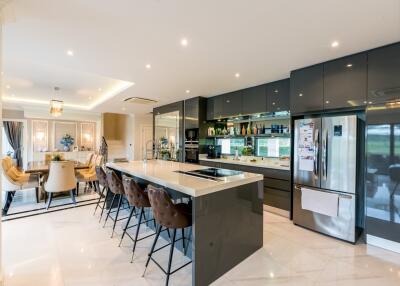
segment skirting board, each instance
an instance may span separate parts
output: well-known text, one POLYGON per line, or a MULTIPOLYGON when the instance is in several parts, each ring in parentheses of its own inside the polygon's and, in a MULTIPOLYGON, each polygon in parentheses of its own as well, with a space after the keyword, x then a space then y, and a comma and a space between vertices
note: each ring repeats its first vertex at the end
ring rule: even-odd
POLYGON ((368 244, 382 248, 395 252, 400 253, 400 243, 392 241, 378 237, 370 235, 367 234, 366 239, 368 244))
POLYGON ((263 205, 264 212, 265 211, 270 212, 284 217, 289 219, 290 215, 289 211, 288 211, 281 209, 266 205, 263 205))

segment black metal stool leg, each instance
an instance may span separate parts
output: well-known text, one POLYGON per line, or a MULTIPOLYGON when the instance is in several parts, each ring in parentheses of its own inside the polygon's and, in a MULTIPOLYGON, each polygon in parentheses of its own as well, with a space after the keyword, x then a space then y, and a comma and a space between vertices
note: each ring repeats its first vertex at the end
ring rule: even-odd
POLYGON ((97 202, 96 207, 93 214, 94 216, 96 212, 98 207, 100 206, 100 204, 105 188, 104 186, 101 192, 101 194, 99 191, 99 196, 100 196, 97 202))
POLYGON ((163 226, 159 225, 157 231, 154 241, 149 254, 148 253, 148 258, 146 262, 145 269, 142 275, 142 277, 144 277, 149 263, 152 255, 154 251, 156 244, 161 232, 162 228, 162 227, 163 226))
POLYGON ((138 238, 139 232, 140 232, 140 228, 143 216, 144 216, 144 208, 142 208, 139 216, 138 224, 137 224, 135 236, 134 243, 132 251, 132 254, 131 263, 133 262, 134 254, 138 238))
POLYGON ((119 213, 122 203, 123 195, 120 195, 119 203, 118 204, 118 208, 116 214, 116 216, 114 221, 112 233, 111 238, 113 237, 115 229, 116 224, 118 220, 119 213))
POLYGON ((106 217, 103 227, 104 228, 108 219, 114 203, 116 196, 116 194, 114 194, 111 204, 106 217))
POLYGON ((168 264, 167 275, 166 280, 166 284, 164 285, 168 286, 169 282, 169 280, 171 273, 171 269, 173 256, 175 243, 176 235, 176 229, 173 229, 172 240, 170 251, 169 259, 168 264))
POLYGON ((133 206, 130 212, 129 216, 123 231, 119 245, 119 247, 120 247, 126 232, 129 225, 131 219, 134 214, 135 209, 133 206))
POLYGON ((109 192, 110 193, 107 188, 108 187, 105 187, 106 191, 105 200, 104 200, 100 216, 99 221, 100 224, 102 217, 106 204, 107 200, 109 196, 109 192))
POLYGON ((185 230, 183 227, 181 230, 182 240, 182 244, 184 253, 186 253, 185 246, 185 230))

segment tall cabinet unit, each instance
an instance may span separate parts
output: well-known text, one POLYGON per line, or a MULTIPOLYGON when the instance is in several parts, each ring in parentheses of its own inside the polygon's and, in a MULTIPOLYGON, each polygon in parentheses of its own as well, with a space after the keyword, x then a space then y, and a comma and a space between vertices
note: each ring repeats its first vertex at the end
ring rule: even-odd
POLYGON ((290 110, 292 114, 299 114, 314 111, 318 111, 323 110, 324 105, 323 102, 323 64, 319 64, 312 66, 297 70, 291 72, 290 85, 290 110))
POLYGON ((360 53, 324 63, 323 94, 323 99, 324 109, 354 108, 366 105, 367 83, 367 53, 360 53))
POLYGON ((368 52, 368 100, 371 104, 395 100, 400 100, 400 43, 395 44, 372 50, 368 52))
POLYGON ((247 114, 262 113, 266 112, 267 101, 266 90, 266 85, 261 85, 259 86, 253 87, 245 89, 242 92, 242 114, 247 114))
POLYGON ((290 109, 290 79, 281 80, 267 84, 266 92, 267 94, 267 108, 266 108, 268 112, 272 112, 289 111, 290 109))

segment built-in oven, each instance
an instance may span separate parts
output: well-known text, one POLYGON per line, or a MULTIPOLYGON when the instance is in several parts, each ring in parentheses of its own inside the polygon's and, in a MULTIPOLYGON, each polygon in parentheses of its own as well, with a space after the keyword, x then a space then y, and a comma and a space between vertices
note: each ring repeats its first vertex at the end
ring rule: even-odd
POLYGON ((188 141, 198 141, 199 139, 199 130, 198 128, 194 128, 192 129, 186 129, 185 132, 185 140, 188 141))
POLYGON ((198 141, 188 141, 186 142, 185 143, 185 162, 194 163, 199 163, 199 146, 198 141))

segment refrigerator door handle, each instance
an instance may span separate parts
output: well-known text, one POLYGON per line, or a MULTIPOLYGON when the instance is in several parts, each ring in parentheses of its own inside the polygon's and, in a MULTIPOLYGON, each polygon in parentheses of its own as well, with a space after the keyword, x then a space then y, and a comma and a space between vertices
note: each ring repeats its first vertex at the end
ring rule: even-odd
POLYGON ((318 171, 319 153, 319 130, 317 129, 315 129, 314 138, 314 175, 317 176, 318 176, 318 171))
POLYGON ((325 180, 327 179, 328 173, 328 135, 328 131, 326 130, 325 129, 323 133, 322 146, 322 175, 325 180))

